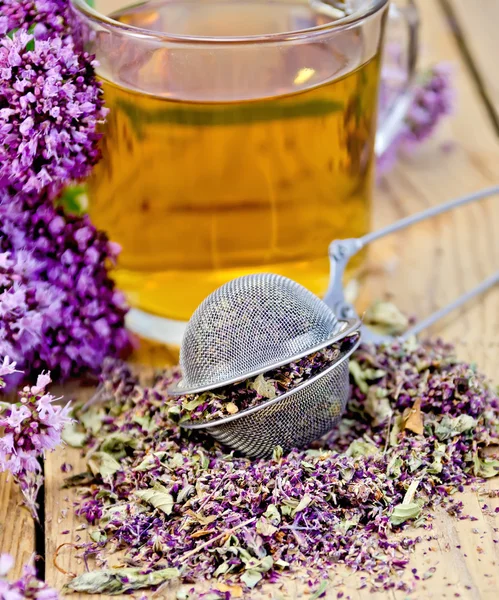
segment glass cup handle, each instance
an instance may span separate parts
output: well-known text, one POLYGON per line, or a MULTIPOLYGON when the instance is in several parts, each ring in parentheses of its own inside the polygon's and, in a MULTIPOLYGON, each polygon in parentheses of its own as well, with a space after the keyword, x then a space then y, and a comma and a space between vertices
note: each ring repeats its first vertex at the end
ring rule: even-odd
POLYGON ((377 133, 375 143, 375 153, 378 158, 382 156, 391 145, 397 136, 410 107, 415 93, 416 71, 419 47, 419 28, 420 22, 419 13, 415 0, 405 0, 405 6, 401 7, 392 3, 389 10, 389 18, 400 18, 404 20, 408 31, 407 48, 407 78, 402 89, 387 110, 387 115, 377 133))

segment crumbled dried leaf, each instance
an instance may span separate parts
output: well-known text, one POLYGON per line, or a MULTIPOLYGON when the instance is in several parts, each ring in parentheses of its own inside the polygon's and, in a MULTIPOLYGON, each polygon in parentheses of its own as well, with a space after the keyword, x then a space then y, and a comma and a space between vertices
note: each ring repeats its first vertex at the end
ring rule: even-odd
POLYGON ((412 408, 409 408, 404 411, 403 418, 403 429, 411 431, 419 435, 423 434, 424 430, 424 425, 423 414, 421 410, 421 399, 417 398, 412 408))
POLYGON ((422 509, 421 505, 415 502, 411 502, 406 504, 402 503, 394 507, 393 511, 390 518, 390 522, 394 525, 399 525, 409 520, 415 520, 420 516, 422 509))
POLYGON ((170 515, 172 512, 174 504, 174 500, 172 496, 165 487, 158 483, 155 483, 152 489, 146 490, 138 490, 134 493, 137 497, 165 513, 166 515, 170 515))
POLYGON ((126 456, 126 449, 129 448, 133 449, 137 447, 138 442, 136 438, 126 433, 116 432, 106 437, 101 444, 99 450, 109 454, 118 460, 126 456))
POLYGON ((276 397, 276 390, 273 381, 269 380, 265 378, 264 374, 259 374, 251 385, 252 388, 261 396, 268 399, 272 399, 276 397))
POLYGON ((380 450, 373 444, 362 439, 359 439, 352 442, 346 451, 346 455, 355 458, 363 456, 372 456, 378 454, 380 450))
POLYGON ((459 435, 476 427, 477 423, 476 419, 468 415, 464 414, 453 418, 446 415, 442 419, 435 427, 435 436, 441 441, 446 440, 456 435, 459 435))
POLYGON ((71 580, 64 588, 65 593, 71 592, 95 594, 106 594, 115 595, 125 593, 129 591, 146 588, 155 587, 165 582, 179 577, 179 573, 178 569, 172 568, 167 568, 152 572, 148 574, 142 574, 143 569, 135 568, 120 568, 118 569, 100 570, 87 572, 71 580))
POLYGON ((69 488, 81 486, 87 486, 91 484, 95 481, 95 475, 90 472, 85 472, 77 474, 64 478, 64 488, 69 488))
POLYGON ((371 305, 364 314, 364 323, 372 330, 380 335, 397 336, 402 334, 409 328, 409 319, 398 309, 396 305, 391 302, 379 300, 371 305))
POLYGON ((95 542, 99 543, 103 543, 107 541, 107 536, 103 531, 99 530, 95 530, 95 531, 90 532, 89 537, 95 542))
POLYGON ((475 454, 473 461, 473 471, 476 476, 486 478, 496 477, 499 473, 499 460, 492 458, 487 458, 489 457, 482 458, 475 454))
POLYGON ((250 588, 254 588, 258 584, 262 578, 262 574, 258 571, 254 570, 246 570, 241 576, 241 580, 246 586, 250 588))
POLYGON ((262 517, 257 521, 256 530, 260 535, 267 536, 272 536, 278 529, 278 527, 274 526, 266 517, 262 517))
POLYGON ((349 370, 357 385, 364 394, 368 393, 370 384, 375 382, 384 376, 387 372, 381 369, 362 368, 357 360, 351 359, 349 362, 349 370))
POLYGON ((94 475, 100 474, 103 477, 112 475, 122 468, 119 462, 109 454, 105 452, 94 452, 87 460, 88 466, 94 475))
POLYGON ((105 414, 103 410, 95 407, 92 407, 88 410, 80 413, 78 418, 82 426, 83 425, 85 429, 95 435, 100 431, 105 414))
POLYGON ((78 448, 83 447, 87 434, 82 431, 78 431, 78 426, 76 422, 73 421, 67 424, 66 424, 62 432, 61 436, 64 442, 71 447, 78 448))

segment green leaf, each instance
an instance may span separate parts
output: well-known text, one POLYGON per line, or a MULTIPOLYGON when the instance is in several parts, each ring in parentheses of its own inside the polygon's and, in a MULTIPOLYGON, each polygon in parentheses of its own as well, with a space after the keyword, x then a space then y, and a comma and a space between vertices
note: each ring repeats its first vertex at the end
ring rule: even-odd
POLYGON ((372 456, 377 454, 381 451, 373 444, 361 439, 357 439, 351 443, 346 452, 346 455, 355 458, 367 456, 372 456))
POLYGON ((390 518, 390 522, 394 525, 399 525, 409 520, 413 520, 417 519, 420 515, 422 509, 419 503, 413 502, 406 504, 402 503, 396 506, 395 507, 390 518))
POLYGON ((248 587, 253 588, 260 582, 262 578, 262 574, 255 570, 248 570, 243 573, 240 578, 243 583, 248 587))
POLYGON ((96 531, 93 531, 89 534, 91 539, 95 542, 99 543, 103 543, 107 541, 107 536, 104 531, 98 530, 94 530, 96 531))
POLYGON ((88 205, 87 189, 86 185, 74 185, 66 188, 58 199, 57 204, 63 208, 67 212, 78 216, 84 214, 88 205))
POLYGON ((142 429, 148 433, 151 433, 156 427, 155 423, 153 421, 150 416, 136 416, 133 418, 133 422, 139 424, 142 429))
POLYGON ((113 569, 87 572, 71 580, 64 588, 64 593, 72 592, 96 594, 106 594, 115 595, 125 593, 129 591, 146 588, 156 587, 165 582, 179 577, 179 571, 175 568, 166 568, 146 574, 142 573, 143 569, 135 568, 121 568, 119 569, 113 569))
POLYGON ((300 512, 301 512, 311 503, 313 499, 311 496, 305 495, 299 502, 292 512, 293 517, 300 512))
POLYGON ((120 463, 110 455, 104 452, 95 452, 88 458, 87 463, 90 469, 94 475, 99 474, 103 477, 112 475, 121 469, 120 463))
POLYGON ((475 475, 479 477, 488 478, 494 477, 499 475, 499 460, 491 458, 480 458, 476 453, 473 460, 474 464, 473 470, 475 475))
POLYGON ((326 590, 328 586, 328 581, 324 580, 323 580, 315 592, 311 595, 309 600, 316 600, 325 594, 326 590))
POLYGON ((382 335, 395 336, 400 335, 406 331, 409 325, 409 319, 391 302, 377 300, 367 310, 364 315, 364 323, 373 331, 382 335))
POLYGON ((273 525, 277 525, 279 524, 281 520, 281 516, 279 512, 279 510, 276 505, 272 504, 270 504, 267 509, 264 515, 273 525))
POLYGON ((145 457, 139 464, 139 465, 133 468, 133 471, 139 471, 137 472, 147 471, 156 466, 156 459, 162 460, 167 454, 165 451, 158 451, 160 452, 153 453, 145 456, 145 457))
POLYGON ((379 425, 387 421, 392 416, 393 412, 390 402, 387 396, 390 393, 384 388, 373 386, 368 391, 364 407, 366 412, 373 420, 373 425, 379 425))
POLYGON ((217 568, 213 574, 214 577, 217 577, 226 573, 230 568, 230 564, 229 566, 228 562, 222 562, 217 568))
POLYGON ((404 466, 404 462, 399 455, 394 455, 388 464, 387 469, 387 474, 391 477, 398 478, 401 474, 402 466, 404 466))
POLYGON ((61 436, 64 442, 71 447, 76 448, 82 448, 87 435, 83 432, 77 430, 77 424, 74 422, 70 422, 65 425, 63 430, 61 436))
POLYGON ((436 444, 433 453, 433 461, 428 468, 428 472, 435 474, 441 473, 443 466, 442 460, 446 453, 447 447, 445 444, 436 444))
POLYGON ((104 438, 104 439, 100 446, 100 450, 109 454, 118 460, 126 456, 126 448, 129 447, 133 449, 137 447, 138 440, 128 434, 117 432, 104 438))
POLYGON ((263 516, 256 522, 256 531, 261 535, 268 537, 273 535, 278 529, 278 527, 274 526, 268 519, 263 516))
POLYGON ((457 435, 459 435, 476 427, 477 421, 469 415, 463 414, 458 417, 452 418, 446 415, 442 419, 437 425, 435 429, 435 435, 441 442, 457 435))
MULTIPOLYGON (((198 450, 197 453, 199 455, 200 459, 200 465, 202 469, 207 469, 209 466, 209 458, 200 450, 198 450)), ((183 457, 180 455, 182 459, 182 463, 181 464, 183 463, 183 457)))
POLYGON ((151 490, 139 490, 135 492, 135 495, 142 500, 150 504, 155 508, 159 509, 167 515, 171 515, 174 504, 174 500, 172 496, 165 487, 158 483, 156 483, 151 490))
POLYGON ((358 516, 359 515, 355 516, 351 519, 345 519, 340 522, 337 526, 338 529, 341 533, 345 534, 352 528, 357 526, 360 517, 358 516))
POLYGON ((190 400, 185 400, 182 402, 182 406, 185 410, 189 411, 193 411, 200 406, 206 402, 206 394, 202 394, 196 396, 190 400))
POLYGON ((402 430, 402 426, 403 422, 402 415, 399 415, 395 417, 392 428, 390 434, 389 440, 390 446, 394 447, 398 445, 398 436, 402 430))
POLYGON ((91 408, 89 411, 83 412, 79 416, 79 421, 87 431, 95 435, 100 431, 105 414, 101 409, 97 410, 91 408))
POLYGON ((281 459, 283 455, 283 449, 281 446, 277 446, 273 449, 272 458, 275 461, 277 461, 281 459))
POLYGON ((386 374, 386 371, 380 369, 362 368, 357 360, 349 360, 349 371, 355 382, 363 394, 367 394, 369 390, 369 386, 368 382, 374 382, 378 380, 386 374))
POLYGON ((181 504, 191 496, 195 494, 195 488, 194 486, 190 484, 186 484, 183 488, 181 488, 177 495, 177 503, 181 504))
POLYGON ((261 396, 268 399, 272 399, 276 397, 277 393, 273 381, 265 379, 264 375, 260 374, 251 384, 251 388, 253 389, 261 396))

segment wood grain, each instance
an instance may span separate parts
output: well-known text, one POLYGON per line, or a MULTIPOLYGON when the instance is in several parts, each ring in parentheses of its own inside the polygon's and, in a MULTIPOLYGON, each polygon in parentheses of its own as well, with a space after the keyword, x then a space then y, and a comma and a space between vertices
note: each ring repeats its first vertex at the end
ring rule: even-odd
MULTIPOLYGON (((499 143, 474 78, 460 52, 452 26, 437 0, 419 0, 423 22, 423 63, 445 60, 454 64, 458 102, 455 115, 445 123, 435 138, 414 154, 402 160, 393 173, 382 181, 375 194, 373 227, 380 227, 396 219, 452 198, 499 182, 499 143), (449 140, 453 146, 451 152, 442 148, 449 140)), ((499 222, 499 198, 493 198, 376 243, 370 250, 369 262, 358 303, 360 309, 376 297, 390 296, 404 310, 422 316, 445 304, 496 270, 499 263, 499 239, 494 230, 499 222)), ((426 540, 416 548, 411 565, 419 579, 413 597, 424 600, 450 598, 494 600, 499 597, 498 566, 498 516, 483 506, 499 507, 499 501, 469 489, 461 496, 467 512, 478 520, 457 520, 437 511, 430 530, 411 531, 410 535, 422 535, 426 540), (423 578, 433 566, 437 569, 431 578, 423 578)), ((498 379, 499 293, 496 289, 437 326, 433 331, 456 343, 463 358, 476 360, 483 371, 498 379)), ((56 549, 63 543, 83 541, 85 531, 78 531, 81 524, 72 511, 73 492, 61 489, 63 474, 60 467, 64 462, 72 464, 75 472, 83 470, 84 464, 77 451, 66 448, 48 456, 46 462, 46 514, 47 582, 60 589, 69 578, 52 564, 56 549)), ((33 547, 25 542, 33 538, 33 531, 21 523, 26 513, 16 507, 18 499, 11 485, 0 479, 0 548, 18 555, 18 564, 28 557, 33 547)), ((489 12, 490 23, 480 23, 479 7, 474 3, 475 16, 467 22, 466 39, 481 72, 489 72, 488 53, 495 38, 493 12, 489 12)), ((406 592, 370 593, 368 589, 359 589, 359 575, 338 568, 331 572, 331 586, 326 598, 337 598, 339 591, 352 600, 404 600, 406 592)), ((65 545, 59 552, 58 565, 67 572, 83 572, 84 566, 75 549, 65 545)), ((264 591, 265 598, 307 598, 299 584, 285 583, 264 591)), ((449 0, 461 24, 469 4, 466 0, 449 0)), ((156 352, 148 349, 143 355, 148 365, 155 363, 156 352)), ((480 0, 479 4, 499 12, 499 6, 491 0, 480 0)), ((174 592, 170 590, 154 597, 174 598, 174 592)), ((499 490, 499 479, 488 483, 488 488, 499 490)), ((415 576, 409 569, 403 577, 414 582, 415 576)), ((488 85, 491 91, 498 82, 488 85)))
MULTIPOLYGON (((394 171, 378 186, 374 206, 374 228, 428 207, 499 182, 499 143, 473 80, 459 53, 451 27, 438 3, 431 0, 420 0, 423 25, 423 63, 448 60, 453 66, 457 100, 455 115, 446 121, 434 139, 400 162, 394 171), (442 147, 449 142, 453 145, 450 151, 442 147)), ((446 304, 497 270, 499 263, 499 240, 494 230, 499 220, 499 196, 448 214, 376 243, 370 249, 370 273, 363 285, 359 306, 364 307, 376 297, 389 295, 404 310, 421 317, 446 304)), ((499 322, 499 290, 497 288, 439 324, 433 331, 457 343, 462 357, 473 359, 492 376, 496 376, 499 322)))
POLYGON ((27 509, 22 506, 22 496, 17 486, 12 479, 8 477, 6 473, 0 473, 0 553, 9 553, 15 558, 15 564, 13 570, 9 573, 9 577, 17 577, 21 575, 23 565, 29 562, 35 551, 35 531, 33 519, 27 509))
POLYGON ((497 75, 497 58, 499 51, 499 38, 497 34, 497 27, 499 23, 499 3, 495 0, 481 0, 471 3, 467 0, 444 0, 449 15, 452 20, 456 34, 460 37, 465 51, 468 55, 473 70, 487 100, 490 109, 493 113, 496 128, 499 128, 499 79, 497 75))

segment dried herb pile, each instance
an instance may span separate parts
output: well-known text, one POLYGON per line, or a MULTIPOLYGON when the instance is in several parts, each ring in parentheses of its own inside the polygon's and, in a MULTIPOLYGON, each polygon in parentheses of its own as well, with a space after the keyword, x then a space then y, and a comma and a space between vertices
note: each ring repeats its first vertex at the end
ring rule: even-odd
POLYGON ((177 423, 182 423, 188 421, 211 421, 236 414, 242 411, 279 396, 318 374, 338 359, 342 352, 351 346, 357 333, 292 363, 237 383, 198 394, 180 396, 169 409, 168 415, 171 420, 177 423))
POLYGON ((342 563, 365 574, 365 585, 386 589, 404 586, 398 574, 408 563, 411 551, 421 538, 413 533, 395 537, 389 533, 410 524, 423 525, 431 522, 431 509, 440 504, 451 514, 459 515, 463 506, 450 494, 478 477, 490 477, 499 472, 499 460, 485 457, 484 449, 499 442, 499 400, 496 393, 474 366, 456 361, 452 348, 438 341, 419 344, 414 340, 378 348, 362 347, 351 362, 352 400, 338 429, 316 447, 283 455, 277 447, 271 460, 251 460, 228 453, 209 438, 189 435, 167 420, 172 405, 165 391, 177 375, 162 375, 150 386, 141 385, 125 365, 108 364, 100 394, 101 403, 77 414, 86 431, 66 431, 67 441, 88 446, 88 473, 71 476, 67 485, 80 485, 77 512, 91 524, 92 541, 79 549, 86 556, 95 556, 102 571, 93 570, 69 582, 70 590, 118 593, 125 590, 158 585, 174 577, 188 583, 205 578, 221 578, 252 589, 264 580, 274 582, 284 573, 315 573, 325 578, 333 563, 342 563), (128 570, 106 570, 106 558, 115 550, 123 550, 128 570))

